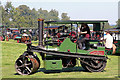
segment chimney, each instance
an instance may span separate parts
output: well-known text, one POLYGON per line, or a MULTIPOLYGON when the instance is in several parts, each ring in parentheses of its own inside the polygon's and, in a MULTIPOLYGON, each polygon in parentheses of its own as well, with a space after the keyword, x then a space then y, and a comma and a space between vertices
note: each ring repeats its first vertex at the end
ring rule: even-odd
POLYGON ((39 40, 38 45, 39 47, 43 47, 43 26, 44 22, 43 24, 44 19, 40 18, 38 18, 38 32, 39 40))

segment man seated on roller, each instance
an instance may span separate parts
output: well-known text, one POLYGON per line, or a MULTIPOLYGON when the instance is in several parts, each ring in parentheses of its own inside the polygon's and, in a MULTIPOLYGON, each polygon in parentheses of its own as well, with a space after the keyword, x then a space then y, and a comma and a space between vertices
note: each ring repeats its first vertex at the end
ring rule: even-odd
POLYGON ((80 29, 78 29, 79 37, 78 43, 79 47, 78 45, 79 49, 89 50, 87 49, 89 49, 89 45, 90 45, 88 40, 90 36, 90 30, 88 25, 86 24, 82 24, 80 29))

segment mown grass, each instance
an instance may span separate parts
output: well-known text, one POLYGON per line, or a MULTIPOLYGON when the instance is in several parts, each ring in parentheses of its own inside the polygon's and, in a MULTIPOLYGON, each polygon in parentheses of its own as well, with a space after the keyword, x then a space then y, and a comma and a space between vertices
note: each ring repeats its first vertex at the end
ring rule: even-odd
MULTIPOLYGON (((91 73, 89 72, 85 72, 85 71, 81 66, 81 65, 79 65, 80 67, 79 68, 77 64, 76 67, 70 70, 71 71, 67 71, 63 70, 65 71, 58 73, 51 73, 47 74, 43 72, 42 73, 43 67, 43 61, 41 61, 41 69, 37 70, 39 71, 31 75, 27 75, 23 76, 24 75, 18 75, 15 70, 15 65, 14 67, 16 59, 26 50, 26 45, 22 43, 16 43, 16 41, 10 40, 11 41, 6 42, 8 41, 3 41, 2 44, 2 78, 114 78, 118 76, 118 60, 119 56, 114 55, 110 56, 107 56, 112 60, 108 60, 107 65, 104 71, 102 72, 95 72, 91 73)), ((42 58, 40 57, 39 54, 40 53, 36 53, 40 59, 42 58)), ((36 43, 35 44, 36 46, 36 43)))

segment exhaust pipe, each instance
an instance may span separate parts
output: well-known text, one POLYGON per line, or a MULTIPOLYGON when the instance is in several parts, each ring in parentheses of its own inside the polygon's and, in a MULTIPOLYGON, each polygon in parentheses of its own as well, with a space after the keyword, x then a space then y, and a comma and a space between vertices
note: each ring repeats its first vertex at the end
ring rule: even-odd
POLYGON ((40 18, 38 18, 38 34, 39 38, 38 36, 39 40, 38 45, 39 47, 43 47, 43 26, 44 22, 43 24, 44 19, 40 18))

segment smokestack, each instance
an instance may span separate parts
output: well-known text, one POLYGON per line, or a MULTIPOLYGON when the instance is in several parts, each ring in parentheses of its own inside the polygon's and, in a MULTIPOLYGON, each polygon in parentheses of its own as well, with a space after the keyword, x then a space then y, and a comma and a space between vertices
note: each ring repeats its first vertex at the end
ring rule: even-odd
POLYGON ((38 45, 39 47, 43 47, 43 26, 44 22, 43 24, 44 19, 40 18, 38 18, 38 31, 39 41, 38 45))

